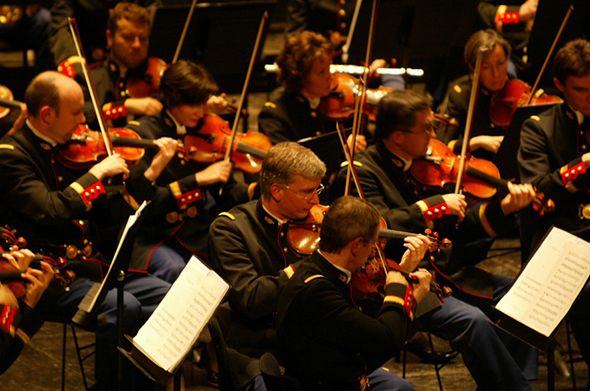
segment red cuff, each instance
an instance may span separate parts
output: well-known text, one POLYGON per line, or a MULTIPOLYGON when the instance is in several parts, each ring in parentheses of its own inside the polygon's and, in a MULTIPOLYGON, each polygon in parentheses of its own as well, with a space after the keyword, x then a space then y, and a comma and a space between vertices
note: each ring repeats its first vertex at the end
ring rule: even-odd
POLYGON ((501 13, 497 13, 496 18, 496 24, 518 24, 520 21, 520 16, 519 12, 505 12, 501 13))
POLYGON ((434 220, 439 219, 445 215, 450 214, 450 210, 448 206, 444 201, 440 203, 433 205, 429 205, 426 200, 422 200, 418 202, 424 218, 427 223, 434 220))
POLYGON ((586 174, 586 166, 582 161, 570 167, 569 165, 564 166, 560 169, 560 173, 562 182, 566 187, 572 182, 580 175, 586 174))
POLYGON ((77 74, 74 67, 73 63, 70 62, 69 59, 67 59, 63 61, 58 65, 58 72, 59 72, 70 78, 74 78, 77 74))
POLYGON ((80 194, 80 195, 84 202, 87 206, 91 205, 93 201, 103 194, 106 194, 105 188, 99 180, 85 188, 80 194))
POLYGON ((114 105, 110 103, 108 103, 103 106, 103 116, 105 120, 115 120, 122 117, 126 117, 127 115, 126 109, 124 105, 125 104, 114 105))
POLYGON ((410 283, 406 288, 403 307, 406 312, 410 318, 413 318, 414 305, 415 299, 411 285, 410 283))
POLYGON ((3 305, 0 314, 0 329, 4 330, 7 333, 14 335, 14 329, 13 325, 16 315, 18 311, 16 308, 11 307, 7 305, 3 305))

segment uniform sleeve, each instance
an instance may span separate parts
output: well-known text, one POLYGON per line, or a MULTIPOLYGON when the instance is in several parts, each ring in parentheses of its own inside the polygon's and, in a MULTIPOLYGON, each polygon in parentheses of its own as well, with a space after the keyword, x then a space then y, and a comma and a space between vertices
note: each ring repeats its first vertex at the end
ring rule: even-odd
POLYGON ((250 319, 258 319, 270 315, 276 311, 276 301, 281 281, 286 281, 286 276, 283 272, 279 276, 259 275, 251 258, 257 254, 250 254, 245 243, 258 240, 254 238, 246 238, 240 230, 234 220, 225 216, 219 216, 214 221, 209 230, 209 252, 210 260, 219 273, 230 286, 229 301, 233 309, 250 319))
POLYGON ((289 134, 289 129, 290 127, 285 117, 281 115, 280 111, 274 102, 266 102, 258 117, 258 121, 259 131, 269 137, 273 144, 288 141, 297 141, 289 134))
POLYGON ((56 0, 51 9, 51 34, 50 39, 51 49, 56 63, 60 63, 64 60, 71 56, 76 55, 76 51, 73 43, 69 29, 67 27, 67 17, 74 17, 73 0, 56 0))
POLYGON ((32 336, 38 331, 43 323, 43 319, 39 314, 22 302, 19 302, 20 310, 6 305, 0 305, 0 374, 5 372, 16 359, 22 350, 25 344, 27 344, 32 336))
POLYGON ((307 21, 309 12, 310 4, 310 0, 289 0, 288 4, 287 23, 286 31, 287 35, 302 31, 307 29, 308 25, 307 21))
POLYGON ((463 134, 464 134, 470 91, 470 89, 465 87, 464 83, 455 82, 451 84, 447 93, 447 102, 444 112, 452 118, 455 118, 459 124, 457 127, 447 127, 448 131, 443 133, 439 132, 437 135, 440 140, 449 146, 450 149, 455 153, 460 153, 462 145, 463 134))
POLYGON ((23 214, 27 215, 30 220, 42 225, 53 225, 58 222, 65 222, 82 217, 87 211, 91 210, 95 202, 101 199, 106 193, 104 186, 94 175, 87 173, 83 175, 64 189, 60 191, 51 191, 40 178, 40 174, 36 172, 32 163, 15 149, 4 149, 5 143, 0 148, 0 163, 3 168, 0 174, 0 183, 6 200, 14 210, 18 210, 23 214))
POLYGON ((495 5, 485 1, 478 4, 478 14, 485 27, 494 29, 499 32, 503 32, 505 25, 519 25, 520 29, 525 24, 520 22, 520 6, 516 5, 495 5))

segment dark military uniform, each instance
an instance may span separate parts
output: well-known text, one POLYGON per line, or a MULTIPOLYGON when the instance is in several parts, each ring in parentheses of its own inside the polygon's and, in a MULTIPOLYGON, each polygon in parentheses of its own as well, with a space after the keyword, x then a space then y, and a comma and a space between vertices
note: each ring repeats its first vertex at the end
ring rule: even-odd
MULTIPOLYGON (((0 144, 0 213, 4 221, 27 239, 31 249, 52 251, 56 249, 65 249, 64 245, 76 242, 82 236, 79 222, 92 216, 93 210, 107 218, 111 217, 109 213, 99 211, 101 204, 109 210, 113 207, 103 202, 110 195, 104 184, 90 173, 79 174, 56 163, 56 149, 39 137, 27 125, 13 136, 3 138, 0 144)), ((152 276, 141 276, 130 274, 125 281, 125 333, 134 335, 165 295, 170 285, 152 276)), ((115 290, 111 289, 103 301, 99 303, 97 313, 102 315, 97 334, 97 380, 106 383, 106 387, 112 387, 116 379, 116 352, 113 348, 116 338, 115 328, 117 307, 115 290)), ((70 291, 46 292, 38 307, 41 312, 52 319, 68 320, 76 313, 78 305, 92 285, 88 280, 79 278, 70 287, 70 291)), ((126 215, 113 216, 120 222, 126 215)), ((117 194, 113 194, 113 203, 121 197, 117 194)))
POLYGON ((317 252, 297 265, 296 272, 281 291, 278 301, 277 333, 284 352, 286 371, 300 381, 306 390, 358 390, 360 381, 384 363, 401 349, 405 340, 410 334, 410 326, 414 316, 415 301, 411 289, 401 284, 390 284, 385 287, 385 296, 378 318, 373 318, 359 311, 352 301, 347 275, 330 263, 317 252))
POLYGON ((269 137, 274 144, 286 141, 297 141, 304 138, 316 136, 326 132, 328 129, 335 130, 334 126, 330 127, 329 121, 320 113, 316 109, 311 107, 309 100, 299 93, 295 92, 288 92, 281 89, 276 99, 266 102, 258 117, 258 121, 259 131, 269 137))
POLYGON ((19 308, 14 308, 7 305, 0 305, 0 374, 5 372, 16 359, 24 347, 28 343, 30 339, 41 327, 43 323, 42 317, 33 309, 21 301, 19 301, 19 308))
MULTIPOLYGON (((539 245, 551 224, 590 241, 590 192, 590 182, 581 156, 590 151, 588 136, 590 129, 588 118, 578 119, 572 109, 566 103, 554 107, 537 116, 533 116, 525 122, 522 129, 520 147, 518 155, 521 179, 533 185, 547 197, 555 201, 556 210, 541 217, 529 213, 522 218, 523 250, 526 254, 524 260, 528 259, 528 254, 539 245)), ((569 314, 569 319, 586 363, 590 366, 590 338, 588 334, 590 327, 590 285, 586 284, 569 314)))
MULTIPOLYGON (((154 251, 163 244, 174 248, 183 255, 195 254, 205 259, 207 258, 207 236, 210 224, 220 211, 228 209, 235 205, 248 200, 248 186, 231 181, 223 187, 223 194, 219 196, 220 184, 202 186, 197 183, 195 174, 206 168, 207 164, 184 159, 182 154, 177 154, 168 164, 156 181, 155 194, 152 199, 152 204, 145 217, 145 223, 140 228, 132 256, 132 269, 147 270, 154 251)), ((176 126, 165 109, 160 114, 153 116, 146 116, 137 121, 129 122, 128 127, 137 131, 144 139, 157 139, 162 137, 181 138, 177 133, 176 126)), ((137 166, 132 167, 131 178, 143 177, 144 171, 150 164, 157 150, 146 150, 144 157, 137 166)), ((142 182, 132 180, 128 186, 133 190, 133 184, 142 182)), ((194 130, 189 129, 187 134, 194 134, 194 130)))
POLYGON ((478 12, 480 19, 485 27, 493 29, 500 33, 509 43, 512 48, 511 58, 518 70, 524 69, 528 59, 526 53, 526 46, 528 43, 532 23, 527 23, 519 21, 519 13, 520 5, 511 5, 499 4, 504 1, 498 1, 486 0, 478 4, 478 12))
MULTIPOLYGON (((470 75, 466 75, 452 82, 447 94, 446 101, 441 108, 443 112, 451 117, 456 119, 459 123, 459 127, 448 127, 437 131, 437 138, 450 146, 454 153, 459 154, 461 150, 467 115, 472 84, 472 79, 470 75)), ((474 113, 471 138, 482 135, 497 136, 503 136, 505 132, 505 128, 494 125, 490 117, 490 107, 492 95, 483 87, 481 87, 474 113)), ((480 149, 473 152, 474 156, 491 160, 494 154, 486 150, 480 149)))

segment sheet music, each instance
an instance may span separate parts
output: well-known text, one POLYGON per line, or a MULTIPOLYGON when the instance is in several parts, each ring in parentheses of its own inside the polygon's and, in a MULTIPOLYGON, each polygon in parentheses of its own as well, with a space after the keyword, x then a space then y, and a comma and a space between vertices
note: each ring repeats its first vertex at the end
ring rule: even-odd
POLYGON ((187 352, 191 349, 202 330, 223 298, 229 287, 221 277, 207 267, 197 258, 193 256, 158 307, 133 339, 134 345, 159 366, 169 372, 173 372, 176 367, 180 365, 187 352))
POLYGON ((496 308, 512 318, 544 335, 549 337, 565 316, 590 275, 590 243, 583 240, 563 230, 553 227, 507 294, 501 299, 496 308))

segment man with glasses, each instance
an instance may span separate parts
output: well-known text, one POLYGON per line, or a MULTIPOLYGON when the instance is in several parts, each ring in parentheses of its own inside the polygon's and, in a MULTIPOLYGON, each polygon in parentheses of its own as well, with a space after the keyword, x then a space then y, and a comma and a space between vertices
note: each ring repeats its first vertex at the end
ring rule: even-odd
POLYGON ((209 231, 209 259, 219 273, 231 286, 228 298, 230 309, 224 322, 232 327, 224 327, 227 345, 255 358, 267 351, 276 352, 276 337, 273 328, 273 321, 276 310, 276 302, 281 284, 287 280, 287 275, 281 270, 290 271, 288 266, 307 254, 298 254, 288 241, 290 224, 305 221, 310 215, 310 211, 319 204, 318 194, 322 191, 321 181, 326 171, 325 164, 310 150, 294 142, 285 142, 273 146, 266 157, 259 175, 260 199, 233 208, 228 212, 221 213, 213 222, 209 231))
MULTIPOLYGON (((413 161, 425 156, 434 133, 431 97, 411 90, 397 90, 386 95, 380 102, 378 108, 376 135, 377 143, 358 156, 355 164, 362 188, 367 200, 377 208, 386 221, 389 228, 421 233, 427 228, 434 228, 442 237, 453 239, 453 250, 445 272, 450 273, 469 263, 473 264, 484 256, 495 233, 512 226, 510 222, 513 214, 529 204, 535 194, 530 185, 509 185, 510 192, 504 197, 468 206, 464 195, 447 193, 442 189, 432 196, 424 196, 423 187, 415 182, 409 171, 413 161)), ((509 279, 480 272, 477 281, 466 279, 456 280, 452 297, 447 297, 441 307, 418 318, 419 327, 449 341, 462 355, 465 363, 480 389, 522 390, 531 388, 524 377, 531 379, 537 375, 533 351, 527 346, 505 335, 498 335, 484 313, 491 314, 491 305, 506 289, 509 279), (461 281, 479 288, 478 296, 465 294, 459 287, 461 281)), ((399 243, 392 239, 385 248, 386 256, 398 260, 399 243)), ((339 174, 338 182, 342 184, 346 169, 339 174)))

